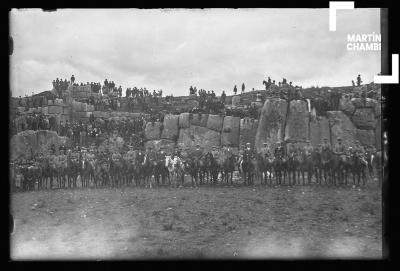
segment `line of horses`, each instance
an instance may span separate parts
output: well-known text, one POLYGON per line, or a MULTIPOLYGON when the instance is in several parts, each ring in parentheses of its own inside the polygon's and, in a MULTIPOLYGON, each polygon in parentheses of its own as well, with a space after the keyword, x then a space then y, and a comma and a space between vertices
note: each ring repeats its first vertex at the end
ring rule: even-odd
POLYGON ((40 158, 31 166, 14 166, 11 170, 12 187, 23 191, 58 188, 78 188, 78 175, 81 187, 117 187, 134 185, 140 187, 150 187, 162 185, 170 185, 176 187, 184 185, 186 175, 190 176, 192 186, 200 186, 204 184, 221 184, 234 185, 234 172, 238 172, 244 185, 253 185, 258 182, 264 185, 293 185, 297 184, 310 185, 314 179, 316 184, 335 185, 347 185, 349 178, 353 180, 353 185, 366 185, 368 175, 377 177, 380 185, 381 177, 381 153, 379 152, 361 157, 355 154, 351 155, 339 155, 327 149, 327 151, 313 151, 309 156, 302 153, 289 155, 284 157, 273 157, 267 158, 260 154, 254 154, 250 156, 236 155, 232 154, 215 157, 209 152, 197 157, 182 158, 177 156, 153 157, 145 154, 141 159, 136 155, 132 158, 125 158, 115 159, 110 156, 104 159, 94 158, 87 158, 79 159, 71 155, 63 156, 59 163, 52 163, 50 158, 40 158))

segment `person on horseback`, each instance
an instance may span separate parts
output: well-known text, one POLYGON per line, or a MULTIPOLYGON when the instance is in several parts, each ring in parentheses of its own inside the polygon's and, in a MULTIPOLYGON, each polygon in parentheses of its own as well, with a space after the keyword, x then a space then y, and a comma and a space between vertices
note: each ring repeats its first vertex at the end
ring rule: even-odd
POLYGON ((284 150, 282 142, 279 141, 278 144, 277 149, 276 147, 274 151, 274 155, 277 159, 278 158, 282 159, 284 155, 284 150))
POLYGON ((323 140, 322 146, 321 144, 322 151, 331 150, 331 147, 329 143, 328 144, 328 140, 329 139, 325 138, 323 140))
POLYGON ((192 153, 192 157, 197 157, 199 159, 202 157, 203 153, 203 151, 202 151, 199 143, 196 144, 196 148, 192 153))
POLYGON ((310 140, 307 140, 306 142, 307 144, 303 147, 303 151, 306 156, 307 156, 311 155, 314 150, 313 151, 313 146, 311 144, 310 140))
POLYGON ((219 152, 217 148, 217 146, 213 146, 212 149, 211 153, 214 159, 217 159, 219 154, 219 152))
POLYGON ((263 148, 261 149, 261 153, 263 157, 264 158, 268 159, 271 156, 270 149, 267 142, 264 142, 263 144, 263 148))
POLYGON ((337 139, 338 143, 336 145, 334 149, 334 153, 340 155, 343 161, 345 159, 346 149, 345 145, 342 143, 342 139, 340 138, 337 139))

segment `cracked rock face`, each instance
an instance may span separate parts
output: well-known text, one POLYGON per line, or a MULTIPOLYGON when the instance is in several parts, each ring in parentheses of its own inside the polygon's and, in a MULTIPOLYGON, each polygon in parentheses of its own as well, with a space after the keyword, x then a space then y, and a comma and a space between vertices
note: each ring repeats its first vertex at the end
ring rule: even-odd
POLYGON ((34 131, 30 130, 26 130, 19 133, 13 136, 10 143, 13 148, 10 148, 11 154, 11 158, 18 158, 18 157, 30 159, 34 155, 40 152, 46 153, 51 147, 54 144, 57 153, 60 146, 69 144, 69 140, 65 137, 58 136, 58 134, 54 131, 42 130, 34 131))
POLYGON ((169 114, 171 115, 167 115, 164 117, 163 128, 161 135, 161 138, 164 139, 168 139, 173 140, 177 138, 179 134, 179 128, 178 123, 179 119, 179 115, 173 115, 169 114))
POLYGON ((146 124, 145 131, 145 136, 146 140, 159 140, 161 135, 161 129, 162 123, 158 122, 154 122, 154 123, 149 122, 146 124))
POLYGON ((323 138, 327 138, 329 143, 330 139, 330 133, 329 122, 328 118, 324 117, 318 117, 314 120, 310 122, 310 138, 311 144, 313 147, 317 147, 318 145, 323 143, 323 138))
POLYGON ((281 99, 277 98, 272 98, 266 100, 262 109, 261 108, 261 112, 255 140, 255 146, 258 151, 260 151, 262 147, 264 142, 267 142, 272 149, 276 146, 276 142, 283 140, 288 105, 286 100, 281 99))
POLYGON ((217 132, 204 127, 192 125, 188 128, 180 129, 179 133, 179 137, 176 145, 186 148, 195 148, 197 143, 206 151, 210 151, 213 146, 221 146, 221 133, 217 132))
POLYGON ((328 111, 327 114, 329 122, 330 128, 331 138, 331 142, 332 146, 335 146, 337 142, 337 138, 340 137, 342 138, 342 143, 347 146, 354 146, 356 138, 356 128, 348 116, 347 116, 341 111, 328 111))
POLYGON ((372 108, 357 108, 355 112, 352 117, 353 122, 357 128, 366 130, 369 129, 375 129, 376 125, 376 123, 374 111, 372 108))
POLYGON ((292 142, 305 142, 309 137, 309 132, 308 128, 309 118, 308 106, 306 102, 302 100, 291 100, 289 106, 289 110, 286 118, 285 135, 285 141, 292 142))

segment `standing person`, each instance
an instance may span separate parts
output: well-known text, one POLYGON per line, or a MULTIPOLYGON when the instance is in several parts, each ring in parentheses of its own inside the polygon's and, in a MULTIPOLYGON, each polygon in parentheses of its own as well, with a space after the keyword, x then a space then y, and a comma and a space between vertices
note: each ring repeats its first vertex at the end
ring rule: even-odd
POLYGON ((235 96, 237 93, 237 86, 235 84, 234 89, 233 91, 235 96))
POLYGON ((360 74, 358 74, 357 79, 357 86, 361 86, 361 84, 363 81, 362 82, 360 74))
POLYGON ((221 102, 224 103, 225 103, 226 97, 225 91, 223 91, 221 95, 221 102))
POLYGON ((71 85, 74 85, 75 79, 74 75, 72 75, 71 78, 71 85))
POLYGON ((246 84, 242 83, 242 93, 246 92, 245 91, 245 85, 246 84))

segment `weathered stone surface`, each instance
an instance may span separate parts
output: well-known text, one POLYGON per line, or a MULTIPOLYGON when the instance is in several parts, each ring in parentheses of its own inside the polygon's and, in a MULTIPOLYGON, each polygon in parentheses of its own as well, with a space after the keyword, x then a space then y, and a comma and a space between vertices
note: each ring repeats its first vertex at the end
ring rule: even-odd
POLYGON ((260 151, 262 147, 264 142, 267 142, 275 148, 277 141, 282 141, 283 139, 284 124, 286 119, 287 107, 287 103, 284 99, 272 98, 266 100, 263 107, 261 111, 260 118, 255 140, 255 144, 257 151, 260 151))
POLYGON ((207 127, 208 118, 208 114, 192 114, 192 117, 190 121, 190 125, 200 126, 203 127, 207 127))
POLYGON ((352 98, 351 101, 356 108, 360 108, 365 106, 365 101, 363 99, 359 98, 352 98))
POLYGON ((190 113, 186 113, 188 112, 184 113, 181 113, 179 116, 179 128, 189 128, 190 124, 190 113))
POLYGON ((334 147, 337 142, 337 138, 340 137, 342 138, 342 142, 347 146, 353 146, 356 139, 356 128, 348 116, 347 116, 341 111, 328 111, 327 114, 329 121, 330 130, 331 136, 331 143, 334 147))
POLYGON ((250 118, 245 118, 240 120, 240 141, 239 146, 244 146, 247 142, 254 146, 258 125, 259 124, 258 120, 250 118))
POLYGON ((14 135, 11 139, 11 144, 12 148, 10 148, 11 152, 11 158, 13 159, 19 157, 25 159, 29 159, 33 157, 31 156, 40 153, 49 153, 50 147, 54 144, 57 151, 62 144, 66 145, 70 144, 69 140, 65 137, 59 137, 55 131, 42 130, 38 131, 27 130, 14 135))
POLYGON ((162 149, 165 151, 170 152, 174 150, 175 146, 175 142, 172 140, 164 139, 160 139, 162 140, 152 140, 145 142, 145 147, 146 149, 150 147, 151 148, 157 150, 155 151, 159 151, 162 149))
POLYGON ((226 116, 224 119, 223 123, 223 127, 221 135, 221 145, 224 146, 238 147, 239 145, 240 133, 240 118, 238 117, 226 116))
POLYGON ((145 136, 146 140, 156 140, 160 139, 161 133, 161 128, 162 124, 159 122, 155 122, 153 123, 149 122, 146 124, 145 131, 145 136))
POLYGON ((377 102, 374 107, 374 113, 375 117, 380 117, 382 112, 381 104, 378 102, 377 102))
POLYGON ((308 136, 309 128, 308 130, 309 119, 308 106, 306 102, 301 100, 291 100, 289 107, 289 113, 286 121, 285 134, 285 141, 296 142, 304 142, 308 139, 309 135, 308 136))
POLYGON ((175 115, 169 114, 164 116, 163 128, 161 138, 164 139, 168 139, 175 140, 178 138, 179 132, 178 122, 179 120, 179 115, 175 115))
POLYGON ((211 150, 213 146, 220 146, 221 140, 220 133, 217 132, 204 127, 191 125, 190 128, 180 129, 178 141, 177 146, 181 148, 194 148, 198 143, 204 150, 208 151, 211 150))
POLYGON ((349 98, 342 97, 339 102, 339 110, 343 111, 345 113, 349 116, 352 116, 356 109, 354 105, 349 98))
POLYGON ((329 143, 330 139, 330 133, 329 122, 327 118, 325 117, 317 117, 316 119, 310 122, 310 141, 313 147, 315 147, 323 143, 323 139, 327 137, 329 143))
POLYGON ((207 124, 206 128, 219 132, 221 132, 223 125, 224 120, 224 116, 222 115, 211 115, 211 113, 208 117, 207 124))
POLYGON ((376 126, 376 122, 374 113, 372 108, 357 108, 352 118, 352 120, 356 127, 360 129, 374 129, 376 126))
POLYGON ((362 145, 367 146, 375 146, 375 134, 374 130, 366 130, 356 129, 357 139, 362 145))

